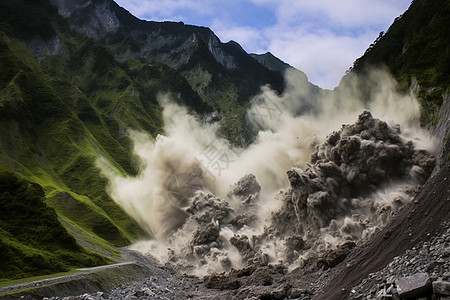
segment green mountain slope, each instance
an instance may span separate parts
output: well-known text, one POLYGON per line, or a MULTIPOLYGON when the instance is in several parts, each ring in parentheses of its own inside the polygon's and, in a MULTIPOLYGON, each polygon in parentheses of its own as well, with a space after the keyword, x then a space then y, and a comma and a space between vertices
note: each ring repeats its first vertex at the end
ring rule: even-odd
POLYGON ((2 258, 0 262, 0 280, 24 277, 39 274, 48 274, 65 271, 77 266, 94 266, 109 263, 105 258, 82 249, 59 222, 55 211, 46 205, 44 192, 39 185, 19 178, 11 173, 1 172, 0 177, 0 254, 2 258))
MULTIPOLYGON (((96 167, 96 160, 105 160, 123 174, 136 174, 131 142, 126 133, 126 129, 137 129, 154 137, 162 132, 163 124, 161 109, 157 101, 157 93, 172 93, 177 101, 199 115, 219 112, 224 135, 238 135, 243 129, 242 120, 249 96, 258 92, 260 85, 269 84, 281 90, 283 84, 282 75, 264 67, 233 42, 222 44, 209 29, 175 23, 141 22, 111 1, 54 1, 58 8, 46 0, 12 0, 0 2, 0 169, 6 182, 17 180, 17 176, 42 187, 45 194, 45 205, 55 210, 61 223, 79 240, 112 257, 118 255, 114 248, 127 245, 144 235, 137 225, 106 193, 107 183, 96 167), (141 35, 160 38, 157 47, 151 47, 141 35), (103 23, 109 18, 120 20, 119 26, 103 23), (185 41, 194 39, 192 46, 185 46, 185 41)), ((7 278, 12 278, 54 272, 73 266, 87 266, 107 261, 77 248, 73 259, 66 262, 59 252, 39 270, 33 259, 28 266, 26 257, 46 255, 44 244, 30 244, 15 236, 21 222, 16 222, 12 229, 0 224, 2 251, 6 251, 1 268, 7 278)), ((22 198, 4 193, 4 202, 22 206, 22 198)), ((39 234, 31 229, 28 234, 32 236, 39 234)), ((42 226, 46 226, 44 218, 35 218, 42 221, 42 226)), ((65 253, 67 249, 62 247, 60 252, 65 253)))
MULTIPOLYGON (((0 11, 9 11, 12 17, 1 23, 0 58, 0 169, 20 174, 29 180, 42 186, 45 191, 47 205, 55 209, 59 217, 89 240, 107 249, 111 246, 125 246, 143 234, 134 221, 125 214, 106 194, 106 181, 95 166, 96 160, 103 157, 123 173, 134 173, 131 156, 131 145, 124 128, 140 129, 153 135, 161 132, 162 118, 155 96, 163 82, 176 84, 175 92, 185 90, 193 94, 184 78, 171 74, 171 69, 163 65, 151 67, 136 63, 132 69, 117 62, 107 50, 92 39, 75 35, 64 23, 53 6, 23 1, 3 2, 0 11), (24 28, 14 26, 21 15, 17 11, 33 11, 42 23, 50 26, 49 35, 40 35, 40 28, 31 26, 24 28)), ((30 246, 20 240, 14 240, 13 246, 30 252, 43 251, 40 244, 30 246)), ((18 257, 5 257, 2 268, 10 278, 17 276, 6 272, 7 265, 16 265, 22 252, 13 251, 18 257)), ((25 276, 47 273, 50 269, 30 267, 30 271, 16 273, 25 276)), ((13 236, 2 235, 2 241, 10 246, 13 236)), ((92 265, 89 261, 80 259, 77 266, 92 265)), ((64 263, 55 266, 51 271, 56 271, 66 267, 64 263)), ((13 196, 9 201, 17 201, 13 196)))
POLYGON ((145 64, 162 64, 171 68, 184 78, 202 101, 189 101, 196 108, 202 102, 211 107, 222 116, 221 133, 233 142, 239 141, 246 136, 243 124, 245 107, 252 96, 260 92, 260 86, 269 85, 280 93, 284 87, 284 81, 282 72, 272 70, 260 63, 233 41, 223 44, 209 28, 187 25, 180 22, 156 22, 139 20, 110 0, 92 0, 88 1, 74 0, 51 0, 58 8, 59 12, 74 31, 82 35, 92 37, 108 49, 119 62, 129 62, 138 61, 145 64))
POLYGON ((73 221, 84 229, 95 233, 118 246, 127 244, 130 239, 137 236, 138 232, 137 226, 110 200, 105 191, 106 181, 100 177, 94 163, 101 153, 121 170, 131 169, 125 157, 129 152, 129 142, 120 143, 113 135, 111 120, 103 117, 80 90, 63 79, 47 76, 20 41, 0 42, 1 68, 8 69, 11 75, 2 80, 0 96, 1 133, 0 168, 14 171, 43 186, 46 192, 49 204, 54 207, 61 216, 73 221), (110 147, 110 153, 102 151, 103 147, 110 147), (77 210, 70 206, 76 204, 77 210))

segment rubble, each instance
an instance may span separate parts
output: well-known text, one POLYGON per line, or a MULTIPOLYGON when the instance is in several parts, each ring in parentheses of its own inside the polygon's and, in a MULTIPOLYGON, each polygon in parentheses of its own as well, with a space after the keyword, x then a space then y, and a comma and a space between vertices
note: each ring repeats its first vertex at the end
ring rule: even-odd
MULTIPOLYGON (((253 174, 247 174, 232 187, 226 197, 219 197, 205 190, 197 190, 183 200, 183 210, 186 215, 185 222, 167 240, 172 255, 163 268, 180 272, 193 273, 203 277, 194 288, 191 283, 172 283, 161 289, 150 281, 115 291, 106 299, 123 298, 133 299, 162 296, 166 299, 189 299, 211 294, 210 299, 296 299, 309 300, 317 296, 333 276, 337 265, 352 265, 352 260, 348 260, 348 255, 393 218, 398 210, 412 199, 417 192, 416 187, 428 177, 435 164, 434 157, 423 150, 415 148, 414 142, 403 139, 400 128, 373 118, 369 112, 363 112, 354 125, 344 125, 340 131, 332 133, 323 144, 317 145, 307 169, 293 168, 287 172, 290 188, 278 194, 283 204, 279 210, 273 213, 264 230, 260 231, 259 207, 261 187, 253 174), (381 187, 390 191, 382 197, 377 194, 381 187), (176 293, 176 289, 184 289, 184 294, 176 293), (181 236, 183 245, 175 244, 181 236)), ((372 274, 358 285, 348 290, 348 299, 398 299, 411 296, 432 295, 434 289, 445 295, 450 274, 449 264, 450 226, 446 232, 417 248, 407 251, 404 257, 397 257, 386 269, 372 274)), ((385 240, 392 239, 388 230, 385 234, 385 240)))
POLYGON ((247 174, 236 183, 232 188, 228 196, 236 196, 240 198, 242 202, 247 203, 246 199, 250 196, 258 197, 261 190, 261 187, 257 181, 255 175, 251 174, 247 174))
POLYGON ((182 210, 183 224, 173 227, 167 239, 171 254, 166 264, 152 267, 153 276, 110 291, 69 297, 65 299, 274 299, 299 299, 303 300, 324 299, 399 299, 410 297, 438 300, 448 299, 450 286, 450 222, 444 223, 436 235, 427 236, 425 242, 419 230, 410 230, 414 224, 427 228, 448 218, 448 209, 440 213, 432 210, 437 204, 428 200, 436 198, 448 202, 450 191, 446 182, 449 172, 446 168, 445 178, 426 188, 429 198, 419 197, 409 204, 418 191, 417 186, 423 183, 432 171, 435 161, 431 154, 415 147, 415 143, 402 137, 400 128, 373 118, 368 112, 363 112, 355 124, 343 126, 341 130, 330 134, 325 142, 317 145, 309 163, 305 169, 295 168, 288 171, 289 188, 278 195, 283 203, 279 211, 275 212, 262 233, 255 229, 261 224, 259 210, 261 187, 253 174, 247 174, 234 185, 226 196, 220 197, 206 190, 200 175, 194 176, 188 173, 171 179, 168 192, 174 203, 182 210), (366 246, 370 255, 376 256, 381 243, 362 245, 390 222, 397 219, 408 226, 400 233, 391 228, 383 231, 382 240, 392 244, 420 240, 410 248, 403 248, 388 264, 381 258, 376 270, 369 274, 360 273, 351 267, 375 263, 367 256, 357 265, 353 253, 366 246), (358 278, 354 285, 328 285, 334 277, 353 276, 358 278), (377 193, 382 189, 386 190, 393 185, 395 190, 382 199, 377 193), (405 207, 418 210, 406 217, 398 216, 405 207), (197 270, 204 270, 200 278, 188 275, 197 270), (334 297, 333 289, 337 289, 345 296, 334 297), (188 182, 190 186, 179 186, 178 182, 188 182))
POLYGON ((450 296, 450 281, 436 280, 438 281, 434 281, 432 285, 433 293, 438 294, 436 295, 450 296))
MULTIPOLYGON (((291 169, 288 173, 291 188, 286 194, 283 208, 274 217, 274 227, 284 234, 289 233, 309 233, 310 239, 319 237, 323 228, 330 226, 335 220, 360 213, 360 230, 355 238, 344 232, 335 232, 335 235, 340 235, 343 240, 359 241, 363 234, 369 234, 370 228, 386 222, 390 213, 396 208, 396 204, 388 205, 383 207, 376 203, 370 195, 382 186, 394 181, 409 180, 415 181, 415 185, 422 184, 434 168, 435 160, 433 156, 422 150, 415 149, 411 141, 404 141, 401 137, 399 127, 395 126, 390 127, 387 123, 372 117, 369 111, 364 111, 354 125, 344 125, 340 131, 331 133, 324 143, 316 146, 316 150, 311 156, 311 162, 305 170, 298 168, 291 169), (369 213, 376 210, 376 214, 369 213)), ((404 204, 413 193, 411 186, 403 189, 404 196, 394 200, 400 205, 404 204)))
POLYGON ((443 232, 420 245, 406 251, 404 255, 395 257, 385 268, 375 273, 370 274, 368 278, 361 279, 361 283, 353 288, 356 294, 366 295, 365 299, 377 299, 385 290, 385 295, 393 298, 397 297, 404 298, 424 297, 430 300, 433 294, 436 300, 440 297, 450 295, 450 222, 443 223, 443 232), (369 288, 370 282, 377 282, 369 288))
MULTIPOLYGON (((169 236, 167 248, 171 251, 168 266, 180 271, 201 276, 254 266, 261 268, 268 266, 276 266, 284 270, 301 268, 305 274, 333 268, 344 260, 350 251, 360 242, 367 239, 388 221, 399 208, 410 201, 416 193, 415 189, 432 171, 435 161, 432 155, 414 146, 414 142, 404 139, 398 125, 389 126, 386 122, 373 118, 369 111, 364 111, 353 125, 342 125, 341 130, 331 133, 323 143, 316 145, 307 169, 293 168, 287 172, 290 188, 280 192, 281 206, 264 224, 260 217, 260 197, 261 187, 255 175, 247 174, 235 183, 224 198, 205 190, 190 191, 189 198, 184 198, 182 210, 185 214, 185 223, 169 236), (390 189, 387 195, 381 196, 376 193, 381 188, 390 189)), ((194 183, 202 182, 201 178, 186 175, 187 178, 195 178, 194 183)), ((184 193, 175 193, 182 198, 184 193)), ((209 279, 209 286, 214 283, 209 279)), ((196 189, 202 185, 196 184, 196 189)))

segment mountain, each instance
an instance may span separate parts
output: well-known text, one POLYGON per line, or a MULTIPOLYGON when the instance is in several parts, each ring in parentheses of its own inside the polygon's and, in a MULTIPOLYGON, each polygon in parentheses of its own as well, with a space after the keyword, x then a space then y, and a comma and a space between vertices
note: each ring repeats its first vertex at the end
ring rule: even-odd
MULTIPOLYGON (((0 251, 3 259, 0 280, 66 270, 71 268, 106 263, 119 256, 117 249, 145 236, 144 232, 107 194, 107 182, 96 166, 97 159, 107 161, 119 174, 132 176, 138 173, 138 164, 132 154, 132 143, 127 134, 128 129, 140 130, 154 138, 163 133, 163 116, 157 97, 159 93, 171 93, 174 99, 200 118, 215 116, 222 134, 233 142, 241 136, 246 137, 244 117, 251 96, 258 94, 261 86, 268 85, 278 93, 283 93, 285 86, 283 72, 292 68, 269 53, 259 55, 247 53, 235 42, 222 43, 210 29, 173 22, 155 22, 139 20, 111 0, 10 0, 0 2, 0 124, 0 175, 2 213, 9 217, 0 220, 0 251), (44 241, 56 241, 45 245, 38 241, 41 236, 44 241), (27 270, 20 273, 14 265, 27 270), (58 244, 57 239, 64 241, 64 245, 58 244), (82 248, 94 250, 102 256, 82 248), (22 216, 35 216, 28 220, 22 216), (71 236, 77 238, 77 246, 71 236)), ((442 161, 449 160, 450 140, 448 121, 450 113, 448 92, 449 82, 449 4, 433 0, 414 0, 407 12, 397 19, 386 33, 381 34, 342 80, 342 85, 353 76, 382 65, 390 70, 399 82, 398 89, 404 92, 411 90, 419 96, 423 110, 422 125, 439 132, 443 142, 442 161)), ((305 73, 296 71, 306 88, 317 94, 322 90, 308 83, 305 73)))
POLYGON ((430 101, 437 105, 441 104, 438 94, 447 91, 450 80, 450 54, 448 46, 450 42, 450 30, 448 26, 448 15, 450 11, 450 5, 447 1, 425 0, 414 0, 406 12, 397 18, 386 32, 381 32, 378 38, 370 46, 362 57, 356 60, 352 69, 358 73, 370 65, 377 65, 382 64, 386 65, 398 80, 401 88, 408 87, 413 79, 422 87, 420 94, 423 100, 430 101), (430 89, 434 91, 426 91, 430 89))
POLYGON ((242 134, 243 130, 241 123, 243 116, 243 109, 251 96, 258 93, 260 86, 268 84, 274 89, 281 93, 284 84, 282 73, 271 70, 259 63, 243 50, 240 45, 235 42, 222 43, 218 38, 209 28, 185 25, 180 22, 156 22, 139 20, 110 0, 74 1, 50 1, 57 6, 59 12, 68 23, 71 29, 82 35, 95 38, 99 43, 108 48, 111 53, 118 62, 127 62, 131 64, 162 64, 174 70, 187 81, 195 93, 203 101, 199 101, 191 95, 182 95, 188 105, 195 106, 197 112, 200 105, 210 106, 225 115, 222 127, 226 136, 242 134))
MULTIPOLYGON (((107 182, 96 167, 97 158, 105 160, 123 175, 135 175, 138 170, 132 154, 132 145, 126 131, 133 128, 154 137, 163 132, 162 110, 157 100, 158 93, 172 93, 174 99, 200 117, 216 114, 223 136, 238 139, 244 132, 244 112, 250 98, 259 92, 262 85, 269 85, 281 94, 285 85, 282 72, 272 70, 249 55, 235 42, 222 43, 210 29, 171 22, 152 22, 139 20, 110 0, 51 0, 12 0, 0 2, 0 121, 0 169, 13 179, 39 185, 45 193, 45 204, 56 212, 60 223, 85 246, 111 258, 118 257, 116 247, 125 246, 145 235, 138 226, 106 193, 107 182)), ((24 247, 31 253, 41 251, 41 245, 28 243, 23 240, 9 241, 17 228, 7 228, 1 225, 2 252, 15 253, 17 248, 24 247)), ((79 258, 72 266, 90 265, 79 258)), ((27 275, 43 273, 34 268, 27 275)), ((10 278, 10 274, 2 272, 1 278, 10 278)))
POLYGON ((268 52, 267 53, 261 54, 250 54, 252 57, 265 66, 269 69, 274 71, 281 72, 281 73, 293 67, 276 57, 272 54, 273 53, 268 52))

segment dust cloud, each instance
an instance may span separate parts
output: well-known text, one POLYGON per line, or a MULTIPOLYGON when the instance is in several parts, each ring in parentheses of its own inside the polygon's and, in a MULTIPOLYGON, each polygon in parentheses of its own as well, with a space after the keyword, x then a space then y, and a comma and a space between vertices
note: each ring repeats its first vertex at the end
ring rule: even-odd
POLYGON ((420 107, 412 94, 403 95, 395 92, 396 81, 385 71, 377 69, 364 77, 365 90, 361 91, 351 78, 342 83, 338 89, 329 91, 312 88, 296 70, 288 70, 286 74, 286 88, 282 96, 263 86, 260 94, 253 98, 247 111, 245 123, 256 134, 253 143, 244 149, 233 146, 226 140, 216 137, 220 124, 204 124, 182 107, 172 102, 169 95, 161 95, 158 100, 163 108, 166 135, 153 139, 143 133, 128 131, 134 143, 134 152, 140 164, 139 176, 124 177, 100 160, 98 165, 109 181, 109 195, 154 238, 136 243, 132 247, 186 272, 199 276, 251 265, 280 264, 290 269, 298 267, 332 267, 347 251, 379 229, 399 207, 411 200, 418 186, 424 182, 434 168, 434 142, 432 137, 418 126, 420 107))

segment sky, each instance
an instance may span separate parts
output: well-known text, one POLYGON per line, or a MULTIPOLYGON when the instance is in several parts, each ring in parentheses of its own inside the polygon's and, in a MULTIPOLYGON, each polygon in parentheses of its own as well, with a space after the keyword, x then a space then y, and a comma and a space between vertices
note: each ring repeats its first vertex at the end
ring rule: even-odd
POLYGON ((264 53, 269 51, 282 60, 307 74, 309 81, 323 88, 333 89, 356 59, 360 57, 369 46, 377 37, 381 31, 387 31, 394 19, 406 11, 412 0, 275 0, 115 0, 118 4, 128 10, 134 15, 142 19, 156 21, 181 21, 186 24, 210 27, 222 42, 236 41, 249 53, 264 53))

